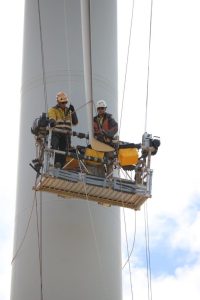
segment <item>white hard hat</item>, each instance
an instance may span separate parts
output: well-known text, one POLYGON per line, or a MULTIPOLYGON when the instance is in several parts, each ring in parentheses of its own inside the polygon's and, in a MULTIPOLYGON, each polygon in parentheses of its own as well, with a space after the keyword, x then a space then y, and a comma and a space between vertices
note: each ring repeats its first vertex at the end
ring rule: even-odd
POLYGON ((107 104, 106 103, 104 100, 100 100, 96 103, 96 107, 97 109, 101 107, 107 108, 107 104))
POLYGON ((62 90, 61 92, 59 92, 56 96, 57 102, 61 103, 66 102, 70 101, 69 100, 68 96, 66 95, 65 94, 62 90))

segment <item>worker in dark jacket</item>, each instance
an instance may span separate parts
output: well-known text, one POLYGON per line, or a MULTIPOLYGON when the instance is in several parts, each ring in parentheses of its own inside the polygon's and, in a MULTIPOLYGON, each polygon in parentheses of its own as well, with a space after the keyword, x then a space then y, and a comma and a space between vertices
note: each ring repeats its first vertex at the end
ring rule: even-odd
POLYGON ((107 113, 106 111, 107 105, 105 101, 103 100, 99 100, 96 105, 97 111, 98 114, 94 117, 94 137, 98 140, 107 144, 112 145, 112 140, 115 134, 117 133, 118 129, 118 124, 112 117, 112 115, 107 113))
MULTIPOLYGON (((112 141, 114 137, 118 130, 118 124, 114 119, 111 114, 110 114, 106 112, 107 106, 106 102, 103 100, 99 100, 96 105, 97 111, 98 114, 94 117, 93 122, 94 133, 94 137, 101 142, 105 143, 112 146, 112 141)), ((113 164, 111 163, 107 165, 106 164, 106 169, 105 171, 104 166, 99 166, 97 175, 103 177, 107 176, 111 177, 113 172, 113 164)), ((111 159, 113 158, 113 152, 107 152, 104 154, 106 158, 111 159)))
MULTIPOLYGON (((66 94, 62 91, 58 93, 56 97, 57 101, 57 105, 53 107, 51 107, 48 111, 49 122, 51 127, 54 127, 60 129, 68 130, 69 134, 53 132, 52 137, 52 148, 57 150, 66 151, 71 147, 71 137, 72 125, 74 125, 78 124, 78 119, 73 105, 72 104, 68 105, 66 104, 69 104, 69 99, 67 95, 64 95, 66 94)), ((55 166, 58 167, 62 167, 64 166, 66 157, 65 156, 60 154, 56 154, 55 157, 55 166)))

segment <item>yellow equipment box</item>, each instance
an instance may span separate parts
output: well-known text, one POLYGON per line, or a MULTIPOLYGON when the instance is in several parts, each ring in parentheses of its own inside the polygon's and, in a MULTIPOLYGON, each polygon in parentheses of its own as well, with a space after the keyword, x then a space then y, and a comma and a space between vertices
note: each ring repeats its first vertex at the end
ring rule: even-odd
POLYGON ((136 148, 120 148, 118 154, 118 159, 121 166, 136 165, 138 161, 139 156, 138 153, 138 149, 136 148))
MULTIPOLYGON (((103 159, 104 157, 104 152, 100 152, 90 148, 86 148, 85 155, 86 157, 90 157, 96 159, 103 159)), ((101 162, 91 161, 86 159, 86 162, 89 164, 93 165, 97 165, 101 164, 101 162)))

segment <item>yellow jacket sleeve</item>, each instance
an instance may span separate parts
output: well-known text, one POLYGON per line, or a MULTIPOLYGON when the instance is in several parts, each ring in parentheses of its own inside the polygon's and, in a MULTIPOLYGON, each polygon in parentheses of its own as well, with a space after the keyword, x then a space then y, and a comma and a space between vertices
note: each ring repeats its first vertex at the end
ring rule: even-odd
POLYGON ((48 110, 48 115, 49 119, 54 119, 56 122, 57 118, 56 109, 52 107, 48 110))

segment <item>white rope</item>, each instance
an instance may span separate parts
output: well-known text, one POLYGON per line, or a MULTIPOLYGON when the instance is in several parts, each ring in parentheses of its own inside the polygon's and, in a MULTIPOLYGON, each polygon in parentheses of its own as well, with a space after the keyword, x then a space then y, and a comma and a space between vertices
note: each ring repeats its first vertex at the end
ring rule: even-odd
MULTIPOLYGON (((95 230, 93 218, 90 207, 90 204, 87 191, 86 185, 87 184, 83 181, 84 190, 87 202, 90 219, 90 222, 94 238, 95 242, 96 249, 99 263, 100 268, 102 269, 101 257, 100 256, 99 249, 97 241, 96 231, 95 230)), ((84 173, 83 172, 82 167, 78 153, 78 150, 76 149, 77 160, 78 160, 80 170, 81 174, 82 177, 84 173)))
POLYGON ((131 257, 134 249, 136 236, 136 210, 135 212, 135 218, 134 231, 133 242, 132 247, 127 259, 122 268, 122 271, 124 269, 127 264, 128 263, 129 263, 131 257))
MULTIPOLYGON (((123 207, 123 214, 124 220, 125 232, 126 242, 127 252, 127 256, 130 257, 129 247, 128 242, 128 238, 126 224, 125 210, 123 207)), ((130 286, 131 290, 131 294, 132 300, 133 300, 133 292, 132 277, 131 268, 130 259, 128 260, 129 272, 130 286)))
POLYGON ((125 95, 126 85, 127 74, 128 70, 129 56, 131 40, 132 32, 133 19, 134 11, 135 1, 133 0, 132 5, 131 17, 130 26, 129 35, 128 46, 126 62, 125 74, 124 81, 123 89, 122 102, 121 111, 120 120, 119 133, 119 137, 120 135, 121 127, 123 111, 125 95))
MULTIPOLYGON (((27 224, 27 226, 26 226, 24 235, 14 255, 13 256, 11 263, 12 265, 20 252, 22 248, 26 238, 30 224, 33 212, 34 207, 36 202, 36 190, 34 193, 34 198, 32 202, 32 205, 30 213, 27 224)), ((36 185, 36 180, 35 183, 36 185)), ((37 181, 37 178, 36 179, 37 181)))
POLYGON ((42 267, 42 192, 40 192, 40 223, 39 220, 38 211, 38 207, 37 198, 36 201, 36 218, 37 228, 38 246, 38 251, 39 261, 40 285, 40 299, 43 300, 43 284, 42 267))
POLYGON ((147 202, 145 202, 144 205, 144 216, 145 228, 145 232, 146 250, 146 256, 147 272, 147 276, 148 294, 148 299, 151 300, 152 300, 152 292, 151 275, 151 270, 150 253, 149 238, 149 234, 148 217, 148 213, 147 202))
POLYGON ((48 106, 47 93, 46 73, 45 68, 45 63, 44 50, 43 39, 42 28, 41 15, 40 4, 40 0, 37 1, 38 5, 38 13, 39 23, 40 39, 41 52, 42 68, 43 87, 44 91, 44 98, 45 112, 49 111, 48 110, 48 106))
MULTIPOLYGON (((69 42, 69 32, 70 24, 68 24, 68 16, 67 18, 66 13, 69 8, 67 8, 68 2, 69 1, 64 1, 64 13, 65 29, 64 27, 65 39, 66 49, 68 48, 70 43, 69 42)), ((68 85, 69 94, 70 96, 72 91, 71 84, 71 74, 70 57, 70 51, 66 51, 66 66, 67 72, 66 77, 67 75, 68 85)))
POLYGON ((150 64, 151 48, 151 44, 152 28, 152 24, 153 8, 153 0, 151 0, 151 9, 150 16, 149 33, 149 38, 148 55, 148 60, 147 75, 147 79, 146 96, 146 100, 145 117, 145 121, 144 132, 147 132, 147 125, 148 113, 148 109, 149 93, 149 85, 150 69, 150 64))

